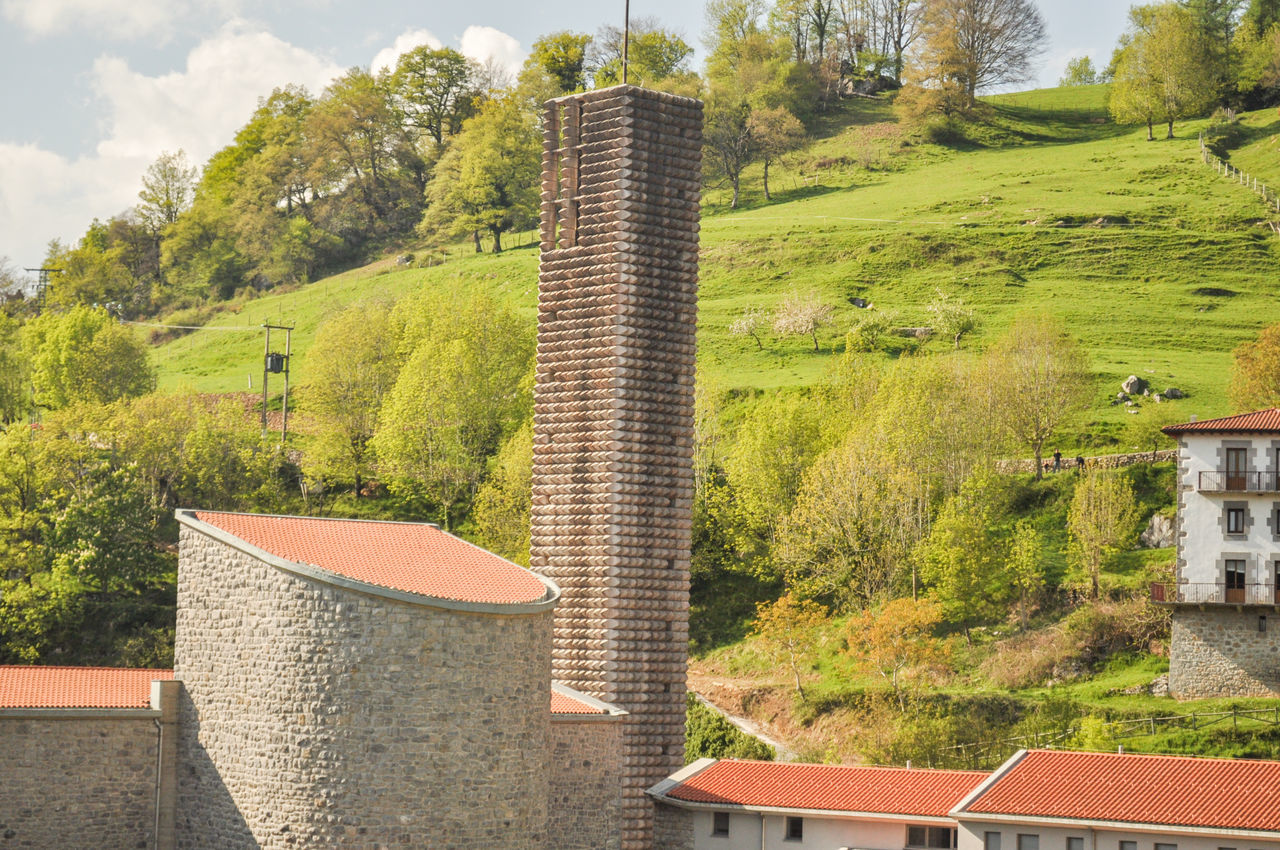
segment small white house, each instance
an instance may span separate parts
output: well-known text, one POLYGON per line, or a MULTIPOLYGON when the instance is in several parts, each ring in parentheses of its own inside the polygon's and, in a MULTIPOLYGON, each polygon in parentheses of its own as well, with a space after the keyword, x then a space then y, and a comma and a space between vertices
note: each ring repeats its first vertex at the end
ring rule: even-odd
POLYGON ((959 824, 958 850, 1280 850, 1280 762, 1151 755, 1049 751, 1019 751, 949 813, 959 824))
POLYGON ((1280 408, 1246 414, 1171 426, 1163 430, 1179 442, 1176 579, 1173 584, 1153 586, 1152 601, 1172 607, 1173 626, 1170 653, 1170 691, 1179 698, 1280 695, 1280 559, 1280 408))
POLYGON ((690 811, 696 850, 908 850, 955 850, 956 823, 946 812, 988 776, 986 772, 702 759, 694 763, 648 791, 661 804, 690 811))

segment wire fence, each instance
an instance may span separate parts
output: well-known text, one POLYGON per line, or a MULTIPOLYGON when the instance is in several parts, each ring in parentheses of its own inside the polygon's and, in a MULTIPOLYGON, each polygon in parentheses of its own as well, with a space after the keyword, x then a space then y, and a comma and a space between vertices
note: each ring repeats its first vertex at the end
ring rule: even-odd
MULTIPOLYGON (((1213 168, 1217 174, 1250 189, 1260 196, 1269 207, 1280 213, 1280 194, 1253 175, 1236 167, 1214 154, 1207 145, 1203 130, 1199 135, 1201 160, 1213 168)), ((1280 223, 1268 222, 1275 234, 1280 235, 1280 223)))

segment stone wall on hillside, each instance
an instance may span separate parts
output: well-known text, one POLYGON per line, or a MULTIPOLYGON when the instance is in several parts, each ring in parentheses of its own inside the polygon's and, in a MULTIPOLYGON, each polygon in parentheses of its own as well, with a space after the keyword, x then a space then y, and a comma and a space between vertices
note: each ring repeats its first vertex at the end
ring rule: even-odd
POLYGON ((1232 606, 1218 605, 1204 608, 1180 607, 1173 612, 1170 651, 1169 693, 1178 698, 1190 699, 1245 696, 1280 697, 1280 615, 1271 607, 1246 608, 1239 610, 1232 606))
POLYGON ((182 527, 175 674, 182 682, 178 847, 196 849, 339 847, 361 850, 397 846, 466 850, 544 850, 549 780, 551 610, 508 616, 448 609, 345 588, 272 565, 189 526, 182 527))

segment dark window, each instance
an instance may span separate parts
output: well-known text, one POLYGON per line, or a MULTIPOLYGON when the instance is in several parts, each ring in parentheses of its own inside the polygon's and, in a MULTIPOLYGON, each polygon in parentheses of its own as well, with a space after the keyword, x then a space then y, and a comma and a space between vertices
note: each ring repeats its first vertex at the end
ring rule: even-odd
POLYGON ((1228 534, 1243 534, 1245 531, 1245 513, 1243 508, 1228 508, 1226 519, 1226 530, 1228 534))
POLYGON ((1247 466, 1246 450, 1242 448, 1226 448, 1226 489, 1230 491, 1242 491, 1246 489, 1247 466))
POLYGON ((1137 841, 1123 841, 1123 840, 1119 842, 1119 850, 1137 850, 1137 841))
POLYGON ((803 840, 803 817, 792 817, 788 816, 786 820, 786 840, 803 840))
POLYGON ((1039 838, 1038 834, 1018 834, 1017 839, 1017 850, 1039 850, 1039 838))
POLYGON ((984 850, 1001 850, 1001 832, 984 832, 984 850))
POLYGON ((1068 837, 1066 843, 1066 850, 1084 850, 1084 841, 1082 837, 1068 837))
POLYGON ((714 817, 712 833, 713 836, 728 836, 730 833, 730 815, 726 812, 715 812, 714 817))
POLYGON ((1267 620, 1266 616, 1259 616, 1258 621, 1258 631, 1261 633, 1265 633, 1267 630, 1267 620))
POLYGON ((1226 586, 1228 590, 1243 590, 1245 586, 1245 560, 1240 560, 1229 559, 1224 561, 1225 567, 1226 586))
POLYGON ((1177 845, 1172 843, 1154 843, 1154 850, 1177 850, 1177 845))
POLYGON ((1236 850, 1236 848, 1232 847, 1220 847, 1216 849, 1219 850, 1236 850))
MULTIPOLYGON (((907 846, 911 848, 931 848, 931 850, 951 850, 956 846, 955 841, 956 830, 952 828, 940 827, 908 826, 908 833, 907 846)), ((999 833, 994 833, 998 840, 999 833)))

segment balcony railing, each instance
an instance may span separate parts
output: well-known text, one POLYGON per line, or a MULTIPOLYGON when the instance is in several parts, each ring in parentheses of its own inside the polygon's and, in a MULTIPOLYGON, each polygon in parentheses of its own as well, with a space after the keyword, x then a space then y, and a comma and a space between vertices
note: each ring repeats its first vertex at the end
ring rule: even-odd
POLYGON ((1280 492, 1280 472, 1241 472, 1221 470, 1200 471, 1198 490, 1209 492, 1245 492, 1268 493, 1280 492))
POLYGON ((1151 588, 1151 601, 1158 603, 1210 604, 1233 605, 1280 605, 1280 590, 1270 583, 1261 583, 1230 587, 1224 582, 1212 583, 1152 583, 1151 588))

